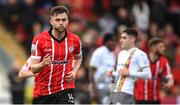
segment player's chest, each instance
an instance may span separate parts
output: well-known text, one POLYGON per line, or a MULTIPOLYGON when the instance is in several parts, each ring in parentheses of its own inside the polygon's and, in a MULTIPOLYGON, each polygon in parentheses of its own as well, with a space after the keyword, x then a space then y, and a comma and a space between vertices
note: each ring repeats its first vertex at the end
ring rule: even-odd
POLYGON ((136 56, 134 55, 130 56, 130 54, 129 53, 125 54, 121 56, 120 55, 119 64, 121 67, 122 68, 130 66, 128 67, 132 68, 135 67, 137 65, 136 56))
POLYGON ((155 62, 157 63, 151 63, 150 65, 152 76, 157 78, 158 77, 162 75, 163 73, 164 64, 159 61, 155 62))
POLYGON ((115 56, 111 53, 108 53, 104 54, 101 58, 102 67, 103 66, 110 67, 114 67, 116 62, 116 60, 115 56))
POLYGON ((67 58, 71 57, 72 56, 75 49, 75 43, 74 45, 73 41, 67 40, 65 40, 61 42, 53 41, 49 40, 44 42, 41 52, 42 51, 43 56, 47 55, 45 54, 49 54, 51 55, 55 58, 62 58, 62 59, 66 57, 67 58))

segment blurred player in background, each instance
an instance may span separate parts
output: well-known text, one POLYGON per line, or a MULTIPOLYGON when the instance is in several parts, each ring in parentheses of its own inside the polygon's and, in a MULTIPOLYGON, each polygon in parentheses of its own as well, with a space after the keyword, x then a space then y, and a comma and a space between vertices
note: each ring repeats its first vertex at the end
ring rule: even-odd
POLYGON ((171 68, 170 67, 167 59, 164 55, 165 51, 165 45, 162 39, 156 37, 149 40, 148 44, 149 50, 148 55, 150 62, 151 71, 152 75, 152 79, 150 80, 145 80, 139 79, 136 84, 135 91, 135 95, 136 103, 139 104, 160 104, 160 90, 161 86, 162 86, 167 89, 168 89, 172 86, 174 82, 173 81, 173 77, 171 72, 171 68))
POLYGON ((90 72, 90 80, 92 84, 93 97, 92 95, 93 100, 96 100, 98 104, 104 104, 108 103, 108 97, 110 93, 110 89, 112 81, 112 79, 111 77, 107 77, 107 72, 111 70, 114 70, 116 62, 115 54, 113 52, 116 46, 116 39, 115 35, 109 34, 105 34, 103 40, 104 45, 98 48, 93 52, 90 62, 90 68, 89 66, 90 72))
POLYGON ((32 47, 31 64, 30 69, 35 75, 35 85, 33 93, 33 104, 73 104, 75 103, 74 94, 75 82, 75 78, 77 71, 79 68, 82 60, 81 43, 80 38, 76 35, 66 30, 67 25, 68 27, 69 19, 69 10, 64 6, 56 6, 51 9, 50 17, 50 21, 49 21, 52 27, 49 31, 42 32, 35 36, 32 42, 32 47))
POLYGON ((120 38, 120 44, 122 51, 119 53, 118 58, 117 67, 115 72, 109 72, 108 75, 110 75, 110 73, 115 76, 117 77, 116 87, 115 87, 114 91, 111 95, 111 98, 112 104, 133 104, 134 102, 134 95, 133 97, 134 91, 134 85, 136 78, 150 79, 151 78, 151 74, 149 61, 147 55, 143 51, 138 48, 137 48, 135 44, 138 36, 138 32, 134 29, 133 29, 128 28, 123 31, 122 32, 120 38))

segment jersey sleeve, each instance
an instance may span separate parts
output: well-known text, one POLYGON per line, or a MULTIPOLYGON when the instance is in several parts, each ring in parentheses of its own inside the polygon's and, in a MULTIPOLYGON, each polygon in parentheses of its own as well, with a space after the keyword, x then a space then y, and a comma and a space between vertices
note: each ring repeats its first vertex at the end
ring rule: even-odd
POLYGON ((171 68, 167 59, 165 59, 164 62, 165 65, 163 69, 164 70, 164 74, 166 78, 172 78, 172 75, 171 68))
POLYGON ((82 57, 82 47, 80 38, 78 37, 75 43, 77 44, 75 44, 75 48, 74 53, 76 59, 77 57, 77 59, 82 57))
POLYGON ((150 71, 150 66, 148 58, 146 54, 142 52, 138 53, 140 54, 137 54, 136 58, 137 56, 137 60, 136 61, 139 67, 139 70, 137 71, 130 70, 129 75, 135 77, 145 79, 151 79, 152 78, 151 69, 150 71))
POLYGON ((31 59, 41 59, 42 53, 41 48, 42 50, 42 46, 40 37, 37 35, 33 38, 33 39, 31 47, 31 59))
POLYGON ((141 53, 136 57, 138 57, 137 60, 138 64, 140 68, 140 70, 146 67, 149 67, 150 65, 150 63, 146 54, 145 53, 141 53))
POLYGON ((94 53, 93 51, 92 57, 91 57, 89 65, 92 67, 98 68, 99 65, 101 65, 101 57, 96 49, 94 53))

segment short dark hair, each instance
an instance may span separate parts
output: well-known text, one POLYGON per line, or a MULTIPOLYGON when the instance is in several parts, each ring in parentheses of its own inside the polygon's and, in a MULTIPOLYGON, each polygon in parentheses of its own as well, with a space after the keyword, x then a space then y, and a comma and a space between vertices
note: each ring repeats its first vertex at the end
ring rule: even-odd
POLYGON ((103 44, 107 43, 108 41, 113 40, 115 39, 115 35, 114 35, 110 33, 106 33, 103 38, 103 44))
POLYGON ((137 40, 138 34, 138 33, 135 29, 131 28, 128 28, 126 29, 120 33, 123 34, 121 33, 126 33, 130 36, 134 36, 137 40))
POLYGON ((56 6, 52 8, 50 14, 52 16, 56 14, 66 13, 69 18, 69 9, 68 11, 67 7, 63 6, 56 6))
POLYGON ((162 39, 157 37, 155 37, 151 38, 148 42, 148 47, 151 47, 160 43, 163 43, 163 40, 162 39))

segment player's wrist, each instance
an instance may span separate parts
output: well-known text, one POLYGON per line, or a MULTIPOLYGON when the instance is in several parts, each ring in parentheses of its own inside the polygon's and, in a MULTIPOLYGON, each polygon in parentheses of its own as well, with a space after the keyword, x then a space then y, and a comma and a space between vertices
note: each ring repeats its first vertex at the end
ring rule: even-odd
POLYGON ((43 62, 43 61, 39 63, 39 67, 42 68, 46 65, 45 62, 43 62))

